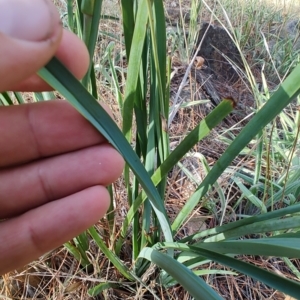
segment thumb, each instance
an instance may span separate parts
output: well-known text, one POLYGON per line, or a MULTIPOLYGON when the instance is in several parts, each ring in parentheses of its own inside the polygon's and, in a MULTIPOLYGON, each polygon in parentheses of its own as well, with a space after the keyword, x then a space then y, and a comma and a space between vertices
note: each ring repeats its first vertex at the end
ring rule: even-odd
POLYGON ((62 28, 59 15, 53 3, 49 0, 0 0, 0 91, 8 90, 17 83, 25 79, 35 73, 48 62, 55 53, 59 45, 62 33, 62 28))

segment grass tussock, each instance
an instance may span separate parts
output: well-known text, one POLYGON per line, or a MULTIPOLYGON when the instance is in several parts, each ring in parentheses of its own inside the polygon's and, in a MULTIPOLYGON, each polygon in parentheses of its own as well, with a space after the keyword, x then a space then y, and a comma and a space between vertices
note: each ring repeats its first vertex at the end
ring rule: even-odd
MULTIPOLYGON (((216 1, 167 1, 163 2, 167 19, 167 51, 171 61, 170 74, 170 111, 174 118, 167 129, 171 152, 217 106, 213 94, 223 98, 231 98, 236 104, 235 109, 223 122, 212 129, 209 136, 194 145, 182 159, 167 174, 164 196, 167 215, 172 223, 218 160, 260 107, 264 106, 274 92, 299 62, 300 44, 300 1, 278 1, 240 0, 233 2, 228 0, 216 1), (198 37, 200 26, 203 22, 219 27, 229 34, 241 57, 241 65, 237 66, 231 59, 227 57, 227 65, 238 71, 238 78, 232 82, 221 80, 228 70, 220 69, 220 78, 205 74, 205 64, 200 68, 191 60, 199 44, 198 37)), ((179 241, 195 234, 246 218, 297 204, 300 200, 295 192, 299 171, 299 99, 294 99, 276 118, 248 143, 190 213, 176 232, 174 239, 179 241)), ((61 299, 193 299, 179 284, 161 284, 162 274, 151 264, 139 274, 138 280, 126 280, 99 248, 95 240, 89 237, 89 247, 85 253, 90 265, 84 266, 64 247, 54 250, 24 268, 7 274, 0 279, 0 299, 61 299), (93 288, 101 283, 107 284, 97 296, 88 296, 93 288)), ((119 1, 104 1, 94 59, 98 94, 111 108, 118 126, 122 127, 122 110, 117 96, 126 94, 129 63, 126 59, 125 43, 123 37, 119 1), (118 87, 114 85, 111 66, 115 69, 118 87)), ((207 284, 225 299, 293 299, 266 284, 218 263, 204 259, 195 269, 207 284)), ((122 230, 124 220, 130 208, 125 176, 112 185, 115 207, 109 212, 114 219, 113 226, 109 215, 94 226, 110 251, 117 254, 123 264, 131 271, 136 268, 133 247, 134 225, 130 225, 124 238, 122 230), (118 250, 116 245, 120 237, 124 240, 118 250)), ((299 281, 299 260, 259 255, 237 255, 239 259, 283 277, 299 281)), ((269 232, 252 231, 239 239, 264 238, 273 235, 269 232)), ((152 223, 147 228, 145 245, 149 245, 159 226, 152 223)), ((67 10, 65 1, 55 1, 62 14, 67 10)), ((131 143, 137 143, 137 128, 133 126, 131 143)), ((146 208, 139 208, 140 218, 146 208)), ((196 242, 202 241, 204 237, 197 237, 196 242)), ((294 227, 284 232, 295 232, 294 227)), ((133 182, 134 174, 128 173, 133 182)), ((63 17, 65 27, 68 20, 63 17)), ((133 192, 138 194, 140 187, 133 192)), ((283 233, 282 229, 278 229, 278 233, 283 233)))

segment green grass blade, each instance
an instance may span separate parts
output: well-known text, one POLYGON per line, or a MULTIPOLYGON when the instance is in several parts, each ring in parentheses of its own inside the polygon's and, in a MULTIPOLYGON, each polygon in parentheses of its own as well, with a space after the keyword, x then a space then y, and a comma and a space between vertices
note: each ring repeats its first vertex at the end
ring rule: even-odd
POLYGON ((133 33, 132 42, 130 49, 130 54, 129 59, 126 85, 123 109, 123 132, 127 140, 130 141, 131 139, 131 134, 133 111, 134 101, 135 101, 141 61, 145 40, 147 28, 148 14, 147 9, 147 5, 146 1, 139 2, 135 28, 133 33))
POLYGON ((36 92, 35 94, 34 92, 34 97, 36 101, 44 101, 56 99, 56 97, 54 93, 52 92, 36 92))
POLYGON ((76 247, 69 242, 67 243, 64 244, 64 245, 66 248, 83 267, 86 267, 91 264, 90 263, 86 255, 82 255, 82 252, 76 247))
POLYGON ((239 227, 211 237, 205 239, 205 242, 209 242, 218 241, 226 239, 235 238, 249 234, 273 232, 278 230, 286 230, 300 227, 300 217, 296 216, 280 219, 273 219, 260 222, 256 222, 252 224, 239 227))
POLYGON ((227 231, 229 231, 235 229, 242 228, 248 225, 253 224, 264 221, 268 221, 288 215, 298 213, 300 212, 300 204, 296 204, 285 208, 270 212, 257 216, 255 216, 247 218, 234 222, 203 231, 203 232, 195 234, 191 236, 181 240, 181 242, 187 242, 192 240, 193 239, 197 239, 205 237, 211 235, 219 234, 223 233, 225 237, 227 231))
POLYGON ((158 90, 158 98, 160 101, 161 112, 164 118, 166 118, 164 98, 165 98, 165 94, 163 88, 167 85, 165 84, 166 80, 165 78, 166 76, 166 35, 165 30, 161 30, 161 26, 165 26, 164 14, 159 13, 163 10, 162 1, 155 1, 156 3, 154 6, 155 10, 155 14, 162 18, 154 18, 152 8, 152 0, 147 0, 148 12, 149 16, 149 20, 151 35, 151 47, 153 54, 154 64, 156 71, 158 90), (154 24, 154 20, 157 21, 157 24, 154 24), (159 6, 158 8, 158 4, 162 4, 159 6))
MULTIPOLYGON (((260 175, 261 173, 261 166, 263 159, 263 133, 264 132, 260 131, 257 136, 258 143, 256 151, 255 170, 254 182, 253 183, 254 185, 258 184, 260 175)), ((255 196, 256 194, 256 189, 253 189, 252 191, 255 196)))
MULTIPOLYGON (((8 92, 3 92, 1 93, 0 94, 0 103, 2 103, 2 105, 6 106, 10 105, 14 105, 14 104, 13 100, 8 92)), ((19 92, 12 92, 17 102, 17 103, 21 104, 25 103, 25 102, 21 93, 19 92)))
POLYGON ((170 275, 184 287, 195 299, 200 300, 222 300, 223 298, 221 297, 200 278, 193 273, 190 269, 179 263, 174 259, 156 250, 146 247, 141 252, 139 256, 140 258, 144 258, 150 261, 166 271, 170 275))
MULTIPOLYGON (((167 43, 166 38, 166 30, 162 30, 165 26, 165 20, 163 2, 162 0, 154 1, 147 0, 149 19, 150 36, 151 64, 151 91, 152 89, 151 97, 153 101, 149 105, 153 104, 155 112, 154 115, 155 121, 156 145, 158 150, 157 159, 157 165, 161 165, 169 155, 169 138, 168 131, 166 127, 169 108, 169 98, 166 98, 166 92, 168 91, 167 80, 167 66, 166 55, 167 51, 166 47, 167 43)), ((166 178, 163 178, 159 185, 157 186, 162 198, 164 197, 166 188, 166 178)))
POLYGON ((85 255, 86 252, 89 248, 89 241, 87 237, 87 235, 84 231, 84 233, 82 233, 75 238, 74 237, 75 244, 76 242, 77 247, 81 252, 81 253, 85 255))
POLYGON ((106 214, 109 230, 109 235, 111 239, 111 241, 115 239, 115 222, 116 218, 115 211, 114 203, 113 199, 114 199, 113 185, 112 184, 108 186, 107 189, 110 195, 110 199, 111 199, 109 208, 106 214))
POLYGON ((147 194, 154 210, 160 222, 161 227, 167 241, 172 241, 172 235, 165 208, 156 189, 149 176, 136 154, 132 149, 115 123, 106 112, 70 72, 55 58, 53 58, 44 69, 39 71, 39 75, 55 89, 59 91, 85 118, 89 120, 94 127, 101 132, 106 139, 120 152, 138 179, 141 185, 147 194))
POLYGON ((80 10, 81 6, 82 0, 76 0, 75 17, 75 21, 76 21, 74 25, 71 29, 79 38, 83 39, 83 31, 82 33, 83 27, 83 16, 80 10), (76 27, 75 25, 76 23, 76 27))
POLYGON ((273 197, 270 197, 265 203, 267 207, 270 207, 273 203, 273 205, 279 202, 285 196, 291 193, 292 194, 296 194, 297 189, 298 191, 300 180, 293 182, 283 187, 282 186, 278 192, 274 193, 273 197))
MULTIPOLYGON (((149 175, 152 175, 154 171, 155 161, 156 156, 155 137, 155 112, 153 111, 153 107, 150 106, 150 118, 147 133, 148 131, 147 142, 147 152, 145 162, 145 167, 149 175)), ((142 215, 142 220, 141 245, 141 249, 147 245, 150 241, 150 245, 154 244, 149 240, 150 236, 147 234, 150 230, 151 222, 151 209, 150 205, 149 200, 145 200, 142 215)), ((143 117, 147 117, 145 112, 143 117)), ((151 102, 154 100, 152 99, 149 101, 151 102)), ((152 94, 150 98, 153 98, 152 94)))
POLYGON ((73 30, 74 26, 73 9, 73 2, 75 1, 71 0, 68 0, 67 3, 67 8, 68 22, 68 26, 70 30, 73 30))
POLYGON ((236 184, 239 188, 242 193, 243 193, 244 197, 250 201, 254 206, 258 207, 261 211, 261 213, 266 213, 267 211, 267 209, 263 202, 250 191, 242 182, 239 178, 233 177, 232 179, 236 184))
MULTIPOLYGON (((123 121, 122 130, 128 142, 131 142, 133 111, 135 102, 139 102, 139 97, 141 96, 142 90, 141 84, 142 78, 141 74, 144 69, 142 63, 143 63, 142 58, 146 41, 147 21, 148 19, 146 2, 142 0, 139 4, 137 9, 136 18, 131 20, 126 19, 127 25, 132 27, 128 28, 128 33, 125 32, 125 22, 124 27, 125 39, 125 43, 128 62, 127 77, 123 108, 123 121), (135 24, 131 22, 135 19, 135 24)), ((128 187, 127 189, 128 193, 130 206, 133 200, 131 197, 132 195, 130 191, 130 181, 129 170, 127 166, 125 166, 124 175, 124 179, 128 187)), ((124 15, 134 17, 133 10, 135 6, 129 0, 127 5, 122 1, 122 8, 127 10, 122 14, 124 15)), ((138 224, 134 225, 138 227, 138 224)))
MULTIPOLYGON (((88 48, 89 43, 92 26, 92 21, 94 13, 95 1, 93 0, 82 0, 80 9, 83 16, 83 40, 85 43, 88 48)), ((92 55, 94 54, 94 49, 88 49, 90 55, 92 54, 92 55), (92 53, 90 51, 90 50, 93 51, 92 53)), ((100 3, 103 1, 97 1, 100 3)), ((91 57, 93 57, 94 56, 90 56, 91 57)))
POLYGON ((78 236, 75 238, 76 242, 78 245, 79 251, 80 249, 82 253, 86 253, 84 252, 88 251, 89 247, 89 241, 87 237, 87 235, 84 231, 84 233, 82 233, 78 236))
MULTIPOLYGON (((197 143, 209 134, 211 130, 225 118, 233 109, 233 101, 225 99, 204 119, 196 126, 174 150, 163 163, 155 172, 151 178, 155 186, 159 183, 185 154, 197 143)), ((143 190, 139 195, 129 210, 123 223, 122 232, 122 236, 125 237, 128 227, 136 212, 147 196, 143 190)))
POLYGON ((131 281, 139 282, 139 284, 149 291, 150 292, 151 292, 154 299, 159 299, 148 286, 143 283, 140 278, 139 278, 128 269, 128 268, 112 251, 108 249, 97 232, 94 227, 92 227, 88 230, 94 240, 98 246, 105 255, 124 277, 131 281))
POLYGON ((198 243, 194 245, 200 248, 205 249, 216 252, 226 254, 233 254, 254 255, 271 256, 282 257, 282 256, 294 258, 300 258, 300 238, 275 238, 264 238, 253 240, 248 240, 228 241, 218 242, 198 243))
POLYGON ((299 281, 300 278, 300 272, 297 266, 295 266, 291 260, 285 257, 282 258, 282 259, 285 263, 290 269, 293 274, 298 278, 299 281))
POLYGON ((123 262, 110 250, 107 247, 93 226, 88 230, 95 242, 104 254, 110 261, 118 270, 124 277, 131 281, 135 280, 135 277, 123 262))
POLYGON ((120 89, 120 85, 118 81, 118 78, 115 67, 112 60, 111 56, 111 49, 109 46, 109 52, 108 59, 110 68, 112 75, 112 80, 115 91, 115 96, 116 96, 120 111, 121 111, 121 115, 123 115, 123 99, 122 94, 120 89))
POLYGON ((13 105, 13 101, 10 96, 8 92, 3 92, 1 93, 0 94, 0 100, 2 104, 2 105, 6 106, 11 105, 13 105))
POLYGON ((199 254, 200 255, 208 258, 211 260, 227 266, 251 277, 261 282, 263 282, 274 289, 279 290, 293 297, 298 298, 300 289, 300 283, 296 282, 275 274, 267 271, 255 266, 236 259, 228 256, 211 251, 204 249, 200 249, 196 247, 192 246, 185 245, 177 243, 177 248, 175 245, 176 243, 171 243, 167 245, 163 243, 160 244, 163 245, 163 248, 170 248, 185 251, 189 250, 199 254))
POLYGON ((134 10, 133 11, 134 4, 134 0, 121 0, 122 12, 123 25, 123 29, 125 41, 125 46, 127 58, 128 60, 130 56, 130 52, 133 36, 135 19, 134 10))
POLYGON ((298 65, 269 100, 257 113, 242 130, 240 133, 230 145, 199 186, 196 191, 190 198, 177 216, 172 225, 172 230, 177 232, 177 231, 192 211, 207 192, 230 164, 253 138, 275 117, 299 94, 300 90, 299 78, 300 76, 300 65, 298 65))
MULTIPOLYGON (((26 103, 21 93, 19 92, 15 92, 13 93, 16 98, 18 103, 21 104, 22 104, 26 103)), ((51 98, 54 99, 55 99, 55 97, 51 98)))
POLYGON ((89 69, 82 81, 82 84, 87 87, 90 80, 91 73, 95 48, 97 40, 100 20, 101 18, 102 0, 82 0, 81 6, 81 10, 83 14, 84 19, 84 23, 83 38, 85 42, 88 49, 90 60, 91 58, 89 69))
POLYGON ((111 282, 103 282, 105 283, 101 283, 92 288, 91 287, 88 291, 89 296, 94 297, 98 295, 104 291, 108 289, 117 289, 121 287, 121 285, 117 283, 111 282))

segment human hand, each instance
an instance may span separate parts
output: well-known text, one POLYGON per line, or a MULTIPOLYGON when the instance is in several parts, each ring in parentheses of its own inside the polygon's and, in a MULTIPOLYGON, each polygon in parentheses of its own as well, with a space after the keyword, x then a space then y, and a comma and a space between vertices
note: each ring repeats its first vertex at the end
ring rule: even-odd
MULTIPOLYGON (((113 182, 121 174, 124 164, 123 159, 88 122, 65 101, 54 100, 45 102, 0 108, 0 221, 0 265, 0 275, 20 267, 69 240, 97 222, 105 213, 110 204, 109 194, 104 186, 113 182)), ((63 62, 76 77, 81 78, 87 70, 89 60, 87 51, 84 45, 75 35, 62 29, 57 11, 49 0, 0 0, 0 90, 43 91, 51 88, 35 74, 43 66, 55 55, 63 62)))

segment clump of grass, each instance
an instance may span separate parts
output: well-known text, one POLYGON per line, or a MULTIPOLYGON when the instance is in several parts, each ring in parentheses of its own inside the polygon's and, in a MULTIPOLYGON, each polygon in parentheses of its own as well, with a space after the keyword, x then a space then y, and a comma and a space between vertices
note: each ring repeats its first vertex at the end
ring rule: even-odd
MULTIPOLYGON (((98 32, 102 2, 82 1, 77 0, 73 7, 73 1, 67 1, 68 15, 64 16, 66 24, 84 39, 95 61, 81 86, 55 58, 39 74, 73 104, 123 155, 127 163, 123 179, 108 189, 112 196, 112 203, 106 218, 64 246, 69 252, 62 249, 47 255, 23 271, 12 275, 13 281, 8 277, 3 278, 3 294, 13 297, 19 293, 18 284, 26 297, 79 297, 83 295, 126 298, 133 297, 140 298, 180 298, 192 296, 196 299, 222 299, 221 296, 242 298, 241 291, 229 284, 226 293, 219 288, 216 279, 222 277, 228 282, 244 274, 272 288, 297 297, 300 284, 249 263, 256 257, 284 257, 284 275, 289 269, 294 278, 299 275, 292 259, 299 258, 299 170, 298 148, 299 124, 299 111, 291 104, 300 92, 299 67, 293 68, 293 58, 289 58, 288 68, 281 72, 271 59, 271 66, 278 74, 280 81, 275 93, 268 88, 269 69, 265 67, 261 73, 263 92, 258 87, 253 67, 244 56, 245 77, 248 81, 252 95, 257 100, 248 124, 240 123, 238 130, 221 123, 234 109, 235 103, 230 99, 225 99, 207 115, 187 128, 186 133, 171 138, 176 140, 176 148, 169 144, 173 125, 168 126, 170 115, 171 66, 167 51, 163 1, 121 1, 124 40, 118 41, 120 34, 108 32, 99 35, 108 39, 105 51, 99 44, 98 32), (121 117, 123 135, 83 86, 103 101, 101 90, 114 96, 118 112, 121 117), (212 160, 201 154, 199 143, 212 133, 227 148, 212 160), (171 171, 180 173, 179 180, 189 182, 197 188, 184 199, 177 187, 172 191, 176 208, 174 217, 170 217, 170 189, 175 185, 171 171), (187 159, 192 154, 203 174, 200 181, 182 159, 187 159), (189 231, 193 217, 202 224, 195 230, 189 231), (127 59, 123 65, 123 52, 127 59), (94 55, 95 48, 101 52, 94 55), (120 199, 124 207, 120 210, 120 199)), ((265 9, 254 14, 254 7, 259 3, 254 0, 233 8, 225 1, 200 6, 200 1, 192 1, 188 34, 177 33, 183 42, 170 48, 179 48, 188 66, 192 58, 196 29, 195 23, 198 17, 210 13, 210 18, 217 19, 231 35, 241 53, 266 44, 261 34, 259 24, 267 24, 270 20, 265 9)), ((0 100, 4 106, 24 101, 20 94, 15 94, 14 100, 9 93, 2 93, 0 100)), ((54 94, 35 94, 36 101, 47 99, 54 94)), ((187 108, 178 108, 186 117, 187 108)), ((197 110, 188 108, 191 114, 197 110)))

